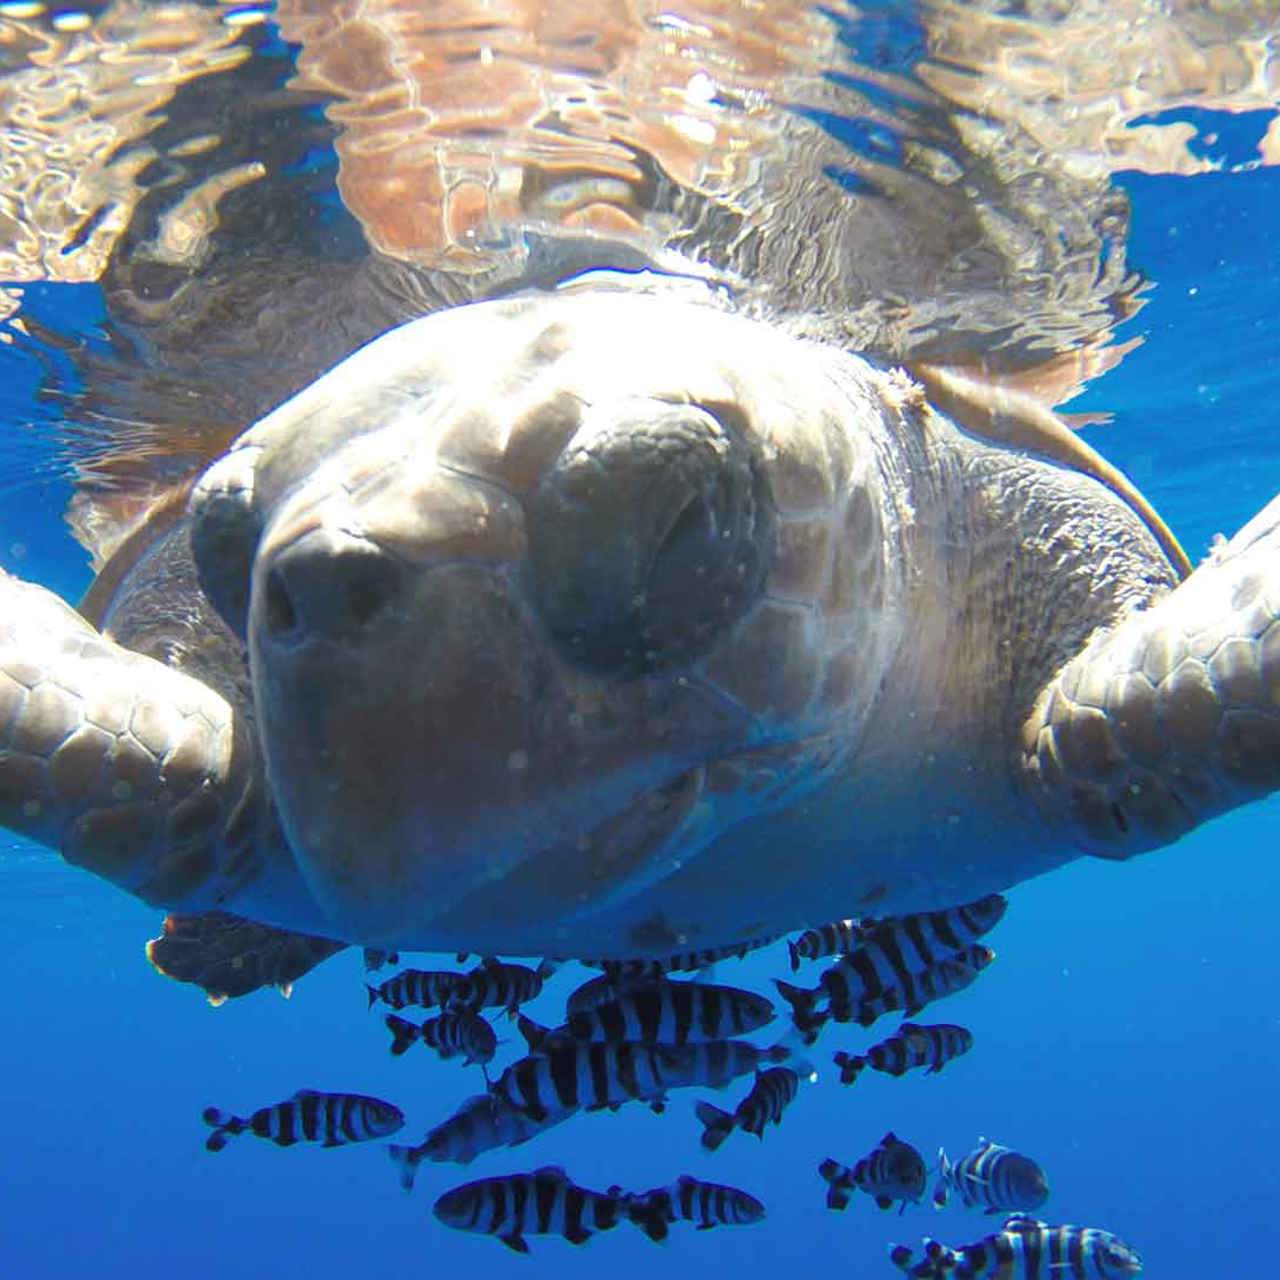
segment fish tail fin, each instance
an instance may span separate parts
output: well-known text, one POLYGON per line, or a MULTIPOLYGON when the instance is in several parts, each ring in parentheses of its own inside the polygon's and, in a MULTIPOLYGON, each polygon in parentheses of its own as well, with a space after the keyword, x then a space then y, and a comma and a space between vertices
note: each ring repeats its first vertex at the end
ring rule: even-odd
POLYGON ((371 1010, 380 997, 378 989, 369 984, 365 984, 368 998, 367 1008, 371 1010))
POLYGON ((397 1056, 404 1054, 420 1036, 420 1029, 418 1025, 394 1014, 388 1014, 385 1020, 386 1027, 392 1033, 393 1039, 390 1049, 391 1054, 397 1056))
POLYGON ((802 1053, 803 1042, 798 1046, 793 1037, 789 1034, 776 1043, 762 1050, 761 1055, 765 1061, 775 1063, 788 1062, 802 1077, 815 1074, 813 1066, 802 1053))
POLYGON ((893 1265, 905 1273, 909 1273, 913 1256, 911 1248, 901 1245, 891 1245, 889 1251, 890 1260, 893 1265))
POLYGON ((422 1158, 414 1148, 396 1144, 389 1144, 387 1149, 392 1162, 396 1165, 400 1184, 404 1191, 409 1192, 413 1189, 418 1165, 422 1158))
POLYGON ((705 1126, 701 1139, 702 1146, 709 1151, 716 1151, 733 1130, 734 1120, 732 1115, 704 1101, 697 1103, 695 1110, 698 1119, 705 1126))
POLYGON ((620 1201, 629 1221, 643 1231, 648 1238, 656 1243, 660 1243, 668 1237, 668 1225, 661 1201, 652 1195, 629 1193, 621 1196, 620 1201))
POLYGON ((831 1016, 829 1010, 813 1014, 802 1026, 798 1025, 797 1030, 803 1043, 807 1046, 811 1046, 817 1041, 819 1033, 829 1020, 831 1016))
POLYGON ((525 1040, 530 1051, 536 1053, 548 1036, 548 1029, 540 1025, 521 1013, 517 1018, 517 1028, 525 1040))
POLYGON ((798 972, 800 965, 800 957, 797 944, 794 940, 789 939, 787 943, 791 972, 798 972))
POLYGON ((205 1145, 209 1152, 220 1152, 226 1145, 228 1136, 242 1132, 247 1126, 245 1121, 210 1105, 202 1112, 203 1121, 215 1131, 208 1136, 205 1145))
POLYGON ((791 1006, 793 1020, 799 1028, 813 1020, 818 992, 812 990, 798 987, 779 979, 775 979, 775 985, 779 993, 791 1006))
POLYGON ((844 1178, 842 1166, 836 1160, 827 1158, 819 1166, 818 1171, 820 1175, 828 1184, 828 1189, 826 1201, 828 1208, 842 1211, 850 1201, 850 1190, 844 1178))
POLYGON ((938 1178, 932 1197, 934 1206, 939 1209, 944 1208, 948 1201, 948 1188, 951 1166, 945 1153, 945 1149, 940 1147, 938 1151, 938 1178))
POLYGON ((840 1069, 840 1080, 842 1084, 847 1086, 853 1084, 867 1064, 867 1059, 860 1055, 851 1055, 842 1051, 838 1051, 833 1056, 833 1060, 840 1069))
POLYGON ((669 1232, 668 1225, 664 1217, 658 1209, 646 1209, 632 1215, 631 1221, 637 1225, 652 1242, 661 1243, 667 1239, 669 1232))
POLYGON ((538 966, 535 971, 539 979, 545 982, 558 971, 559 966, 559 962, 552 960, 548 958, 544 958, 538 966))
POLYGON ((773 1046, 767 1052, 769 1059, 775 1061, 787 1060, 792 1068, 802 1077, 811 1082, 817 1077, 817 1070, 808 1057, 806 1051, 816 1039, 816 1034, 807 1034, 795 1025, 773 1046))

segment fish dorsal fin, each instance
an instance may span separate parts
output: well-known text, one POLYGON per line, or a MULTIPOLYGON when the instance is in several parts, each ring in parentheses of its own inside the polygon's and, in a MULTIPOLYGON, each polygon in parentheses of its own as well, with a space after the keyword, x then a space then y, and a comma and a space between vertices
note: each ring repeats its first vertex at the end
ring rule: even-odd
POLYGON ((293 1101, 298 1101, 321 1096, 321 1091, 308 1088, 296 1090, 289 1099, 293 1101))
POLYGON ((954 368, 922 362, 908 364, 908 372, 922 384, 931 404, 972 434, 996 444, 1035 453, 1096 479, 1125 501, 1141 518, 1181 578, 1189 576, 1192 566, 1176 538, 1129 479, 1082 439, 1060 417, 1031 395, 987 382, 954 368))
POLYGON ((1034 1231, 1042 1229, 1046 1224, 1025 1214, 1016 1214, 1009 1217, 1005 1220, 1002 1227, 1003 1231, 1034 1231))

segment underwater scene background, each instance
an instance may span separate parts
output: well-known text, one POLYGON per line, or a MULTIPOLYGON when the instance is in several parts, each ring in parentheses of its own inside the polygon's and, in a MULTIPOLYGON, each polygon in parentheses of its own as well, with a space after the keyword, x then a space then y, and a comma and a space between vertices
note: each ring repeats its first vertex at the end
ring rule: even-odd
MULTIPOLYGON (((1009 913, 987 939, 999 957, 972 988, 929 1008, 922 1020, 962 1023, 974 1033, 974 1049, 935 1077, 870 1074, 842 1089, 830 1052, 864 1050, 893 1026, 831 1028, 811 1054, 820 1074, 761 1141, 737 1133, 714 1155, 701 1151, 694 1098, 731 1106, 748 1085, 675 1094, 661 1117, 638 1105, 574 1118, 514 1150, 490 1152, 466 1167, 424 1164, 406 1196, 380 1143, 327 1151, 240 1139, 218 1156, 205 1151, 201 1110, 211 1104, 242 1115, 303 1088, 364 1092, 396 1102, 408 1116, 401 1140, 413 1142, 484 1084, 477 1068, 437 1061, 423 1050, 391 1059, 380 1013, 367 1011, 359 951, 346 951, 301 980, 288 1001, 269 990, 210 1009, 197 989, 164 980, 144 960, 143 943, 158 932, 159 914, 28 843, 0 840, 0 1093, 5 1133, 0 1149, 0 1275, 47 1280, 181 1272, 195 1278, 557 1274, 773 1276, 836 1267, 858 1276, 895 1275, 885 1246, 931 1235, 955 1245, 980 1238, 999 1222, 959 1207, 908 1206, 900 1217, 858 1195, 844 1213, 828 1212, 816 1166, 827 1156, 852 1164, 891 1130, 933 1160, 940 1145, 954 1159, 986 1136, 1038 1159, 1053 1192, 1040 1217, 1111 1229, 1142 1252, 1147 1276, 1173 1280, 1258 1274, 1270 1266, 1277 1196, 1275 1079, 1280 1065, 1280 1013, 1275 1012, 1278 802, 1272 799, 1221 818, 1170 848, 1123 865, 1084 860, 1009 891, 1009 913), (461 1181, 560 1164, 583 1186, 649 1188, 687 1173, 744 1188, 767 1205, 763 1224, 698 1233, 678 1229, 659 1247, 625 1224, 577 1250, 558 1238, 533 1238, 531 1260, 509 1253, 491 1239, 446 1231, 430 1214, 433 1198, 461 1181)), ((1067 409, 1113 412, 1112 423, 1087 429, 1088 440, 1131 476, 1198 560, 1218 533, 1230 534, 1280 490, 1280 359, 1274 321, 1280 302, 1280 171, 1249 162, 1273 112, 1230 114, 1187 110, 1213 170, 1192 175, 1119 172, 1114 179, 1133 201, 1127 260, 1154 284, 1114 336, 1145 340, 1067 409)), ((90 579, 86 559, 61 522, 71 483, 40 423, 48 367, 28 351, 0 349, 0 565, 75 599, 90 579)), ((35 283, 24 286, 23 315, 52 332, 91 333, 102 320, 102 297, 95 284, 35 283)), ((791 977, 782 943, 716 967, 715 981, 773 994, 772 978, 791 977)), ((554 1025, 566 993, 590 972, 565 964, 527 1012, 554 1025)), ((524 1051, 514 1024, 497 1017, 500 1064, 524 1051)), ((421 967, 454 967, 452 957, 411 957, 421 967)))

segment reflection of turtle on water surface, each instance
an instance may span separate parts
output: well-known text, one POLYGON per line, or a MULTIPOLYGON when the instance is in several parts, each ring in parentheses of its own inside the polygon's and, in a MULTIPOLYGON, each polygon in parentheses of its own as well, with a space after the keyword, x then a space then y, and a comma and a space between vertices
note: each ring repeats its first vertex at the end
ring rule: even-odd
MULTIPOLYGON (((1100 173, 1053 165, 1015 114, 986 143, 901 68, 867 68, 864 87, 819 72, 838 53, 823 16, 779 5, 765 34, 732 28, 709 0, 700 19, 577 30, 573 18, 441 31, 372 4, 347 26, 315 3, 281 1, 278 32, 301 46, 292 70, 262 32, 201 29, 210 11, 191 10, 193 61, 170 58, 167 113, 147 122, 151 160, 121 177, 144 129, 112 159, 112 207, 64 234, 65 257, 98 251, 112 349, 75 352, 85 385, 70 413, 111 437, 85 453, 73 518, 100 571, 78 613, 39 586, 5 578, 0 660, 0 820, 172 914, 157 962, 230 993, 295 976, 340 945, 621 958, 716 946, 857 911, 899 912, 966 902, 1086 853, 1119 859, 1159 846, 1280 784, 1278 504, 1193 573, 1162 522, 1126 482, 1035 400, 938 367, 978 360, 1045 396, 1110 358, 1100 350, 1135 286, 1123 269, 1123 202, 1100 173), (335 140, 344 209, 331 200, 326 169, 306 157, 335 140)), ((104 48, 137 14, 117 4, 96 21, 104 48)), ((104 179, 102 155, 85 151, 80 194, 104 179)), ((55 64, 73 36, 47 36, 55 64)))

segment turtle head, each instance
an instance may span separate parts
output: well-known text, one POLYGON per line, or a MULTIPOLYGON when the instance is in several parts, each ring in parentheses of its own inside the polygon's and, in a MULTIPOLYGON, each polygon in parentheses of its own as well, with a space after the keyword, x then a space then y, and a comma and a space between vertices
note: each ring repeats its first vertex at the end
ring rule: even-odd
POLYGON ((745 753, 793 752, 796 741, 826 740, 853 696, 825 697, 821 630, 813 625, 831 556, 786 536, 797 520, 811 538, 844 518, 854 470, 842 454, 843 496, 837 496, 823 434, 844 438, 816 407, 784 458, 776 435, 798 432, 796 404, 749 390, 732 373, 755 326, 703 305, 604 292, 477 305, 411 323, 365 348, 254 428, 203 485, 210 521, 248 581, 220 598, 243 601, 243 619, 267 769, 289 841, 314 895, 347 936, 360 940, 545 951, 580 915, 603 912, 661 879, 743 809, 738 762, 745 753))

